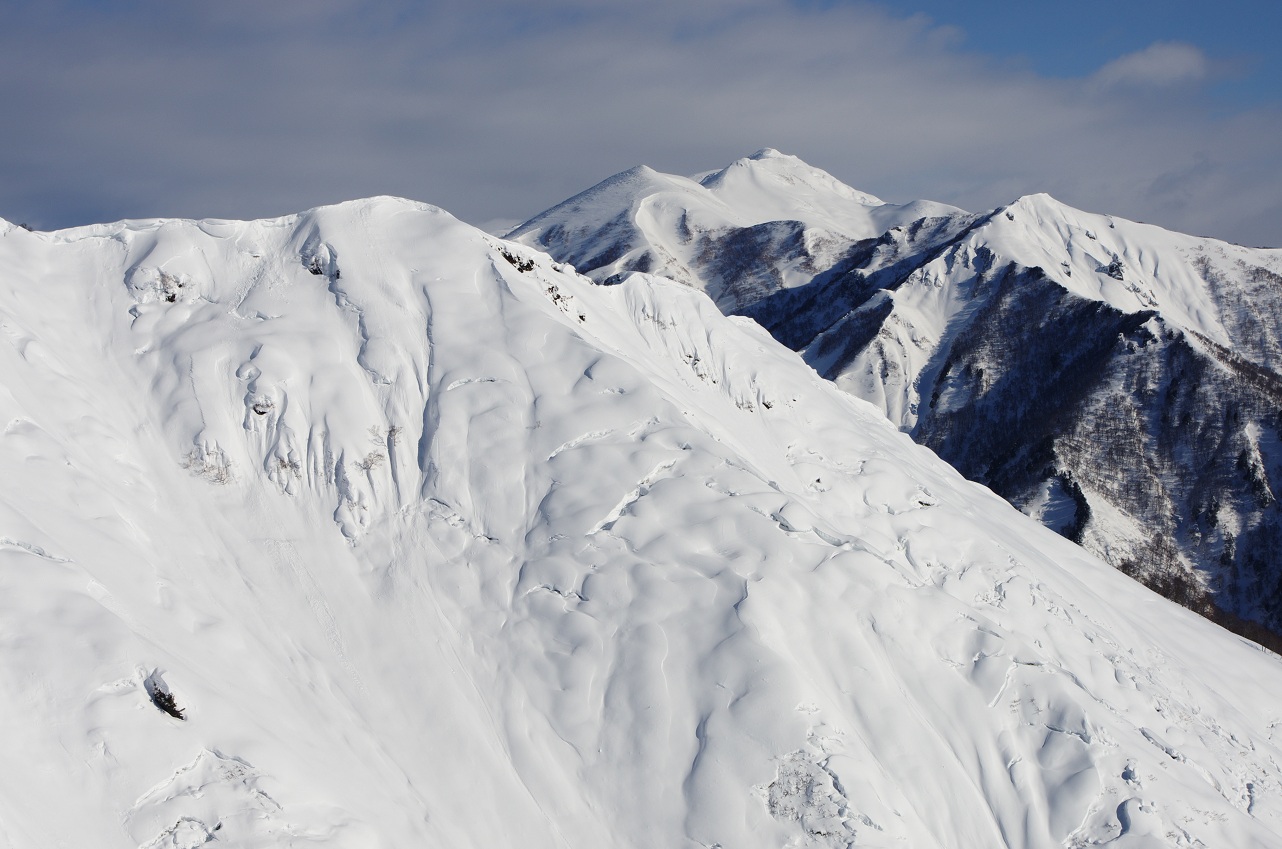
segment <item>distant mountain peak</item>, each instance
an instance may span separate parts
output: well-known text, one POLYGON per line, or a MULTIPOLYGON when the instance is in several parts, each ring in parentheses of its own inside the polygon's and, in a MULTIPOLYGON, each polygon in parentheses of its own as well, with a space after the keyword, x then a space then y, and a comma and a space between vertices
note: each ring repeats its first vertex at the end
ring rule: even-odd
POLYGON ((865 206, 879 206, 884 203, 881 199, 848 186, 824 170, 810 165, 798 157, 770 148, 764 148, 749 156, 735 161, 725 168, 707 175, 700 181, 704 186, 733 203, 751 201, 746 195, 776 195, 781 191, 791 193, 806 189, 834 196, 842 201, 854 201, 865 206))
POLYGON ((750 301, 813 276, 813 268, 830 265, 857 242, 924 218, 945 218, 963 213, 957 208, 925 200, 897 206, 850 187, 824 171, 772 148, 765 148, 722 168, 690 179, 638 167, 617 174, 542 213, 507 233, 508 237, 551 252, 598 281, 615 282, 630 272, 654 273, 706 290, 723 309, 733 310, 750 301), (767 254, 787 257, 788 270, 781 273, 759 260, 767 254), (723 269, 714 280, 705 279, 698 269, 712 263, 723 269))

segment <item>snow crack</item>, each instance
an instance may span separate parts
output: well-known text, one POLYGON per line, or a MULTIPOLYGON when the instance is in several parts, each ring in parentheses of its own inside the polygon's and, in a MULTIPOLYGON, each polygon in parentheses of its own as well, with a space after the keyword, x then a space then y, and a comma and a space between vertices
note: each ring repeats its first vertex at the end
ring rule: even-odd
POLYGON ((12 547, 20 549, 35 556, 54 562, 65 563, 72 562, 67 558, 51 554, 41 547, 37 545, 5 537, 0 537, 0 547, 12 547))
POLYGON ((616 523, 632 505, 649 492, 651 486, 660 479, 663 474, 673 468, 676 463, 674 459, 659 464, 647 475, 602 519, 588 530, 587 537, 602 531, 610 531, 616 523))

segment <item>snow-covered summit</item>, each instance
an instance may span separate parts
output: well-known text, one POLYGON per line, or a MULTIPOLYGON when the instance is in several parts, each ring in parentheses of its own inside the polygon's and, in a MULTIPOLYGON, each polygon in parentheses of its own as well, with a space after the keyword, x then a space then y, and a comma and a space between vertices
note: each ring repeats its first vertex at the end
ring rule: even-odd
POLYGON ((429 206, 377 198, 265 221, 137 221, 0 243, 0 717, 0 836, 15 847, 266 846, 807 847, 1273 846, 1282 834, 1280 661, 1157 598, 965 480, 891 426, 877 409, 837 391, 750 322, 722 316, 701 293, 643 274, 598 287, 540 252, 491 237, 429 206))
POLYGON ((896 206, 855 190, 793 156, 767 148, 696 179, 663 174, 643 166, 620 173, 528 221, 509 233, 509 238, 549 250, 601 282, 635 271, 654 273, 705 290, 725 309, 731 312, 769 292, 798 284, 813 275, 811 269, 834 263, 851 244, 924 217, 960 214, 956 208, 924 200, 896 206), (762 255, 774 257, 770 279, 758 277, 749 266, 766 267, 762 255), (728 271, 723 267, 728 257, 738 265, 728 271))
MULTIPOLYGON (((1282 391, 1282 250, 1251 249, 1072 208, 1042 193, 977 215, 927 202, 881 207, 793 157, 765 151, 703 178, 704 186, 732 186, 716 196, 729 210, 717 223, 699 227, 708 203, 695 192, 666 198, 662 220, 617 212, 597 220, 565 214, 554 228, 528 226, 513 235, 574 263, 598 280, 619 279, 626 270, 652 270, 708 292, 725 312, 748 314, 845 390, 882 408, 890 419, 972 475, 1115 564, 1205 608, 1209 598, 1238 615, 1282 627, 1282 459, 1273 445, 1282 435, 1275 413, 1282 391)), ((642 189, 614 207, 643 206, 653 195, 642 189)))
MULTIPOLYGON (((821 204, 834 206, 837 214, 852 212, 851 203, 860 207, 875 207, 883 205, 883 201, 873 196, 850 188, 826 172, 809 165, 797 157, 767 148, 702 178, 700 183, 733 207, 740 209, 785 209, 789 206, 809 212, 800 203, 802 194, 808 195, 810 200, 819 199, 821 204)), ((776 220, 787 215, 770 214, 776 220)))
POLYGON ((994 253, 1042 269, 1065 289, 1086 298, 1101 301, 1127 312, 1155 310, 1168 320, 1227 346, 1234 346, 1233 334, 1224 323, 1234 319, 1217 300, 1214 283, 1206 279, 1211 268, 1230 269, 1245 264, 1282 271, 1282 250, 1250 249, 1212 239, 1189 236, 1109 215, 1087 213, 1068 206, 1043 193, 1018 198, 972 237, 987 244, 994 253))

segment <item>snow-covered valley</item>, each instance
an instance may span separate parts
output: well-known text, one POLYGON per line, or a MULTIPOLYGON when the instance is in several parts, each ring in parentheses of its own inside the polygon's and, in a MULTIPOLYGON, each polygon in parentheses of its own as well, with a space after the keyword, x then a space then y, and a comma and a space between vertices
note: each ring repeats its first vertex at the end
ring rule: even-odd
POLYGON ((0 223, 0 681, 0 843, 17 847, 714 847, 1278 847, 1282 835, 1282 660, 1161 599, 959 474, 897 429, 880 409, 840 391, 748 319, 725 317, 700 291, 641 273, 601 287, 541 253, 485 234, 425 204, 379 197, 268 221, 135 221, 41 234, 0 223))

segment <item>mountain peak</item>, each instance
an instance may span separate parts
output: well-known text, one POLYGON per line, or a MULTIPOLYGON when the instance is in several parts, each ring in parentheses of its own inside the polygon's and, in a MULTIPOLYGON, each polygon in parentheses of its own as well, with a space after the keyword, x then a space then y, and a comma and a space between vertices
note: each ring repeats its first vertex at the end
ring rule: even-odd
POLYGON ((508 231, 507 237, 552 253, 597 280, 614 280, 630 270, 658 274, 705 290, 724 308, 736 309, 773 291, 811 279, 817 267, 829 268, 854 242, 875 237, 894 227, 929 218, 948 218, 962 210, 924 200, 896 206, 849 187, 826 172, 773 148, 763 148, 720 169, 689 178, 658 173, 642 166, 619 173, 508 231), (760 261, 768 254, 787 257, 788 270, 778 273, 763 271, 775 261, 760 261), (726 257, 735 257, 733 270, 707 277, 702 273, 726 257))
POLYGON ((1064 204, 1046 192, 1035 192, 1022 195, 1014 201, 1012 205, 1045 205, 1064 206, 1064 204))
POLYGON ((646 165, 637 165, 605 178, 594 185, 517 226, 507 233, 507 238, 516 238, 536 230, 550 221, 567 218, 595 220, 608 220, 632 205, 635 200, 661 191, 698 189, 700 184, 690 179, 660 172, 646 165))
POLYGON ((864 206, 880 206, 884 202, 873 195, 855 190, 823 170, 810 165, 798 157, 770 148, 764 148, 749 156, 735 161, 725 168, 707 175, 700 181, 704 187, 716 193, 726 195, 727 202, 740 203, 750 199, 749 195, 778 194, 781 189, 791 194, 807 190, 834 197, 845 203, 853 201, 864 206))

